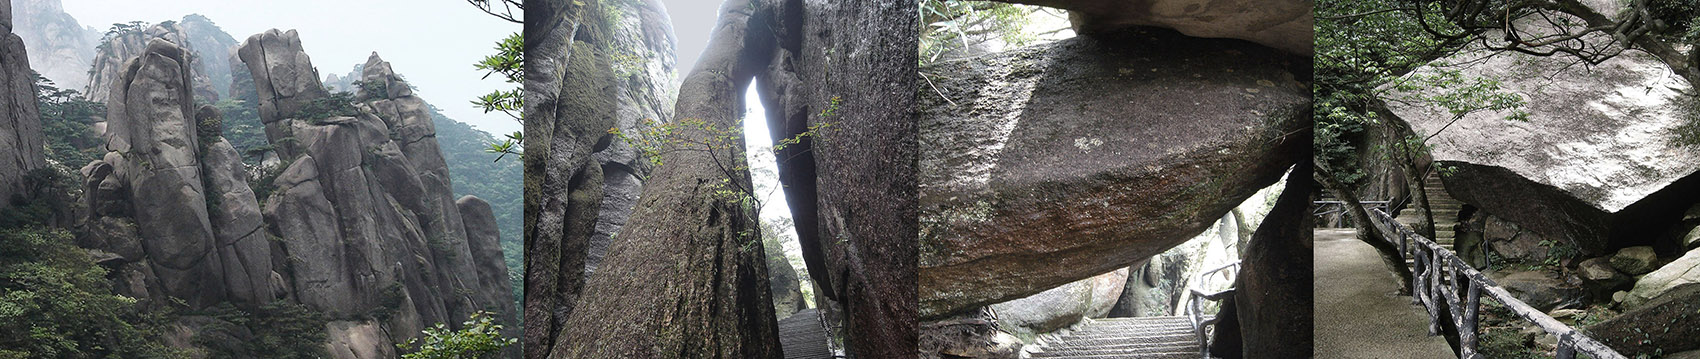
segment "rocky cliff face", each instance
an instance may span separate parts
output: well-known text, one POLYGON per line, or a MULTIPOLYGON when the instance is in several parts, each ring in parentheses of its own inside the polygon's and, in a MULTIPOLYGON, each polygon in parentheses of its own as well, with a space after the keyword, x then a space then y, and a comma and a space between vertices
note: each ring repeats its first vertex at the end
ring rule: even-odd
POLYGON ((89 70, 101 32, 96 29, 82 26, 69 14, 65 13, 60 0, 16 0, 11 2, 14 23, 16 28, 13 32, 21 38, 25 46, 31 49, 29 59, 35 71, 55 82, 57 87, 69 89, 83 89, 87 83, 89 70))
POLYGON ((14 32, 13 14, 15 9, 9 3, 0 3, 0 209, 11 207, 13 197, 23 191, 25 174, 45 165, 39 115, 36 98, 35 78, 31 71, 31 60, 26 53, 26 41, 14 32))
POLYGON ((592 2, 570 6, 568 1, 538 2, 537 12, 559 14, 560 19, 528 22, 527 53, 569 55, 527 62, 526 118, 550 118, 546 121, 528 121, 525 131, 533 140, 526 143, 527 151, 549 155, 526 157, 526 238, 527 286, 525 303, 527 358, 543 358, 556 350, 556 338, 566 333, 563 325, 575 310, 583 284, 601 268, 616 233, 623 232, 653 167, 650 158, 637 152, 630 144, 607 134, 608 128, 618 128, 626 134, 641 134, 643 128, 674 120, 675 81, 674 43, 670 21, 659 1, 592 2))
POLYGON ((233 148, 218 135, 218 114, 211 107, 196 109, 190 89, 192 55, 165 39, 153 39, 116 74, 108 103, 107 156, 84 167, 91 213, 89 234, 80 240, 86 246, 111 252, 128 283, 119 285, 135 297, 152 299, 179 298, 196 307, 205 307, 231 299, 252 306, 274 299, 269 247, 260 231, 259 207, 244 178, 240 161, 233 148))
POLYGON ((327 350, 336 358, 393 358, 395 346, 437 322, 457 326, 474 311, 489 310, 512 327, 514 310, 494 218, 487 203, 473 197, 454 199, 443 157, 436 146, 433 123, 423 103, 376 53, 367 61, 365 79, 385 84, 384 90, 336 98, 323 91, 295 91, 290 98, 278 95, 280 89, 318 88, 316 77, 293 32, 272 31, 251 37, 242 49, 255 84, 259 84, 271 142, 289 151, 266 171, 276 173, 275 179, 255 181, 269 196, 257 197, 237 150, 220 136, 221 117, 212 106, 194 107, 193 53, 165 38, 155 38, 117 74, 108 102, 107 156, 83 168, 89 212, 79 244, 92 249, 100 263, 115 269, 116 286, 125 294, 149 300, 181 299, 193 309, 207 309, 227 302, 248 310, 279 300, 301 304, 326 315, 327 350))
POLYGON ((930 318, 1027 295, 1062 284, 1126 267, 1192 238, 1258 190, 1276 182, 1309 143, 1310 95, 1292 69, 1303 61, 1245 42, 1192 38, 1167 30, 1142 28, 1111 34, 1099 34, 978 58, 944 62, 924 70, 938 89, 920 92, 922 157, 920 278, 922 318, 930 318))
POLYGON ((109 34, 99 46, 92 61, 92 68, 87 70, 87 86, 84 92, 88 100, 98 102, 106 102, 110 100, 115 87, 122 78, 127 61, 143 53, 147 48, 153 39, 163 39, 184 49, 189 54, 184 61, 188 62, 189 75, 192 81, 185 84, 192 88, 192 99, 207 103, 216 102, 219 98, 218 92, 212 88, 211 81, 203 69, 202 60, 197 51, 193 50, 189 35, 182 24, 172 21, 168 21, 146 28, 109 34))
POLYGON ((827 313, 827 326, 839 331, 849 355, 859 357, 912 357, 918 341, 915 299, 916 183, 918 157, 915 95, 921 80, 914 77, 919 41, 915 1, 895 1, 871 3, 786 1, 761 3, 756 13, 767 21, 752 26, 752 33, 772 36, 772 41, 751 49, 765 61, 757 90, 768 113, 770 136, 777 143, 825 126, 832 127, 776 153, 781 182, 793 216, 807 270, 817 289, 817 306, 827 313))
POLYGON ((462 214, 450 190, 452 184, 434 138, 434 128, 423 102, 375 53, 367 62, 363 78, 385 85, 357 95, 362 101, 341 111, 325 109, 324 103, 338 101, 323 89, 295 33, 274 30, 250 37, 238 50, 259 90, 261 115, 269 138, 287 165, 265 207, 269 233, 277 237, 291 264, 295 299, 338 317, 352 317, 363 313, 386 312, 377 323, 396 343, 432 323, 457 323, 475 310, 505 310, 509 291, 499 289, 507 282, 483 283, 476 258, 490 258, 488 224, 482 217, 475 221, 479 251, 474 252, 462 214))
MULTIPOLYGON (((1416 106, 1400 101, 1388 101, 1392 112, 1409 123, 1420 137, 1440 132, 1431 140, 1433 160, 1454 174, 1441 177, 1450 195, 1497 217, 1510 220, 1547 238, 1572 240, 1586 255, 1600 255, 1616 248, 1643 244, 1677 221, 1700 190, 1700 149, 1674 142, 1676 130, 1685 123, 1680 100, 1693 88, 1656 59, 1633 51, 1594 66, 1574 66, 1566 58, 1529 56, 1510 52, 1485 57, 1485 52, 1472 49, 1444 61, 1466 76, 1494 79, 1527 102, 1528 121, 1506 120, 1507 113, 1476 112, 1452 123, 1452 115, 1438 106, 1416 106)), ((1419 69, 1413 76, 1433 73, 1431 68, 1419 69)))

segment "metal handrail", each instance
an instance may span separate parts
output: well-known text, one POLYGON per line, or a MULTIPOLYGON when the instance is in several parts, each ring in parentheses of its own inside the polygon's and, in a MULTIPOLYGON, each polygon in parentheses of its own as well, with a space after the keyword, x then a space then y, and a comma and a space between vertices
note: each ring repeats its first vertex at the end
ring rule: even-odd
POLYGON ((1477 351, 1480 298, 1483 294, 1498 301, 1519 316, 1558 338, 1556 357, 1560 359, 1573 359, 1578 352, 1587 354, 1596 359, 1627 359, 1620 353, 1522 302, 1453 253, 1432 240, 1417 234, 1409 227, 1394 220, 1392 216, 1379 209, 1368 209, 1377 225, 1387 228, 1382 239, 1399 246, 1401 255, 1414 259, 1411 263, 1413 276, 1411 281, 1413 301, 1424 306, 1430 318, 1429 335, 1440 334, 1440 315, 1442 310, 1446 310, 1458 330, 1460 359, 1484 359, 1483 355, 1477 351))
POLYGON ((1208 319, 1202 318, 1202 300, 1221 301, 1234 293, 1235 289, 1231 287, 1221 291, 1206 293, 1198 288, 1205 278, 1219 271, 1230 268, 1236 269, 1229 277, 1231 282, 1233 275, 1237 275, 1237 271, 1240 264, 1238 259, 1218 267, 1201 272, 1189 286, 1190 296, 1188 305, 1185 310, 1190 318, 1200 349, 1201 357, 1206 359, 1210 358, 1208 340, 1205 330, 1207 326, 1216 324, 1221 319, 1219 315, 1208 319))

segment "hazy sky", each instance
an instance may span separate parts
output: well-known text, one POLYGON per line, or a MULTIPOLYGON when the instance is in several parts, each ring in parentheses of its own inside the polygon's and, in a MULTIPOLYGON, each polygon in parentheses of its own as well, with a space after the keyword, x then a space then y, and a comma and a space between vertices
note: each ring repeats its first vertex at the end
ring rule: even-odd
POLYGON ((151 23, 179 19, 191 13, 204 14, 240 42, 250 36, 273 28, 299 31, 304 48, 323 77, 330 74, 344 75, 375 51, 416 87, 420 96, 452 118, 497 135, 520 130, 520 124, 501 114, 485 114, 468 103, 473 98, 497 89, 511 87, 496 76, 486 80, 471 65, 492 53, 496 41, 520 30, 521 26, 485 14, 462 0, 305 0, 283 1, 241 0, 63 0, 65 10, 82 24, 103 31, 112 24, 139 20, 151 23))
POLYGON ((681 77, 688 72, 695 63, 697 58, 706 46, 711 32, 717 20, 719 8, 723 1, 713 0, 662 0, 671 18, 676 35, 678 46, 676 51, 678 68, 681 73, 681 77))

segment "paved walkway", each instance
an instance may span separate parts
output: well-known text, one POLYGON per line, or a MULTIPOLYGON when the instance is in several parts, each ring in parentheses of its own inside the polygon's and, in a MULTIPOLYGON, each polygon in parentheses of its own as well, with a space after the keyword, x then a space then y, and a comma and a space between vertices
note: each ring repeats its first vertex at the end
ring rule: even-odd
POLYGON ((782 351, 786 359, 830 359, 834 357, 826 344, 828 340, 816 309, 811 308, 800 311, 779 321, 778 326, 782 351))
POLYGON ((1314 329, 1316 358, 1374 358, 1378 359, 1409 358, 1417 359, 1456 358, 1443 337, 1427 335, 1427 315, 1419 305, 1412 304, 1410 296, 1396 296, 1399 285, 1396 278, 1387 270, 1374 248, 1356 239, 1355 229, 1318 229, 1314 231, 1315 275, 1314 292, 1315 300, 1314 329))

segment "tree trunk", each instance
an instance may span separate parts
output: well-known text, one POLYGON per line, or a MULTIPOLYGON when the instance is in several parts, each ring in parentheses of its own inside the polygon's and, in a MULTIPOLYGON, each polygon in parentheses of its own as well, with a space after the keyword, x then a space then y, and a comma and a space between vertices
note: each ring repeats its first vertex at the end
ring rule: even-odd
POLYGON ((732 0, 722 6, 720 18, 705 52, 680 88, 675 124, 698 122, 702 125, 680 125, 662 149, 662 164, 651 175, 632 215, 596 271, 585 284, 584 291, 557 336, 550 358, 781 358, 758 222, 748 190, 751 186, 741 134, 721 131, 742 129, 743 93, 756 72, 764 67, 772 37, 762 33, 749 0, 732 0))
POLYGON ((1337 198, 1344 202, 1345 211, 1357 225, 1357 238, 1373 247, 1380 255, 1387 266, 1400 280, 1399 295, 1410 295, 1412 278, 1411 270, 1406 267, 1401 249, 1396 244, 1387 242, 1368 214, 1364 209, 1355 192, 1341 184, 1334 176, 1334 171, 1324 163, 1318 161, 1312 176, 1327 190, 1337 198))
POLYGON ((1403 157, 1399 162, 1402 169, 1405 174, 1408 189, 1413 197, 1411 206, 1420 221, 1415 229, 1418 234, 1435 241, 1435 223, 1426 191, 1425 172, 1419 170, 1416 164, 1417 157, 1414 153, 1415 149, 1407 147, 1401 150, 1403 157))

